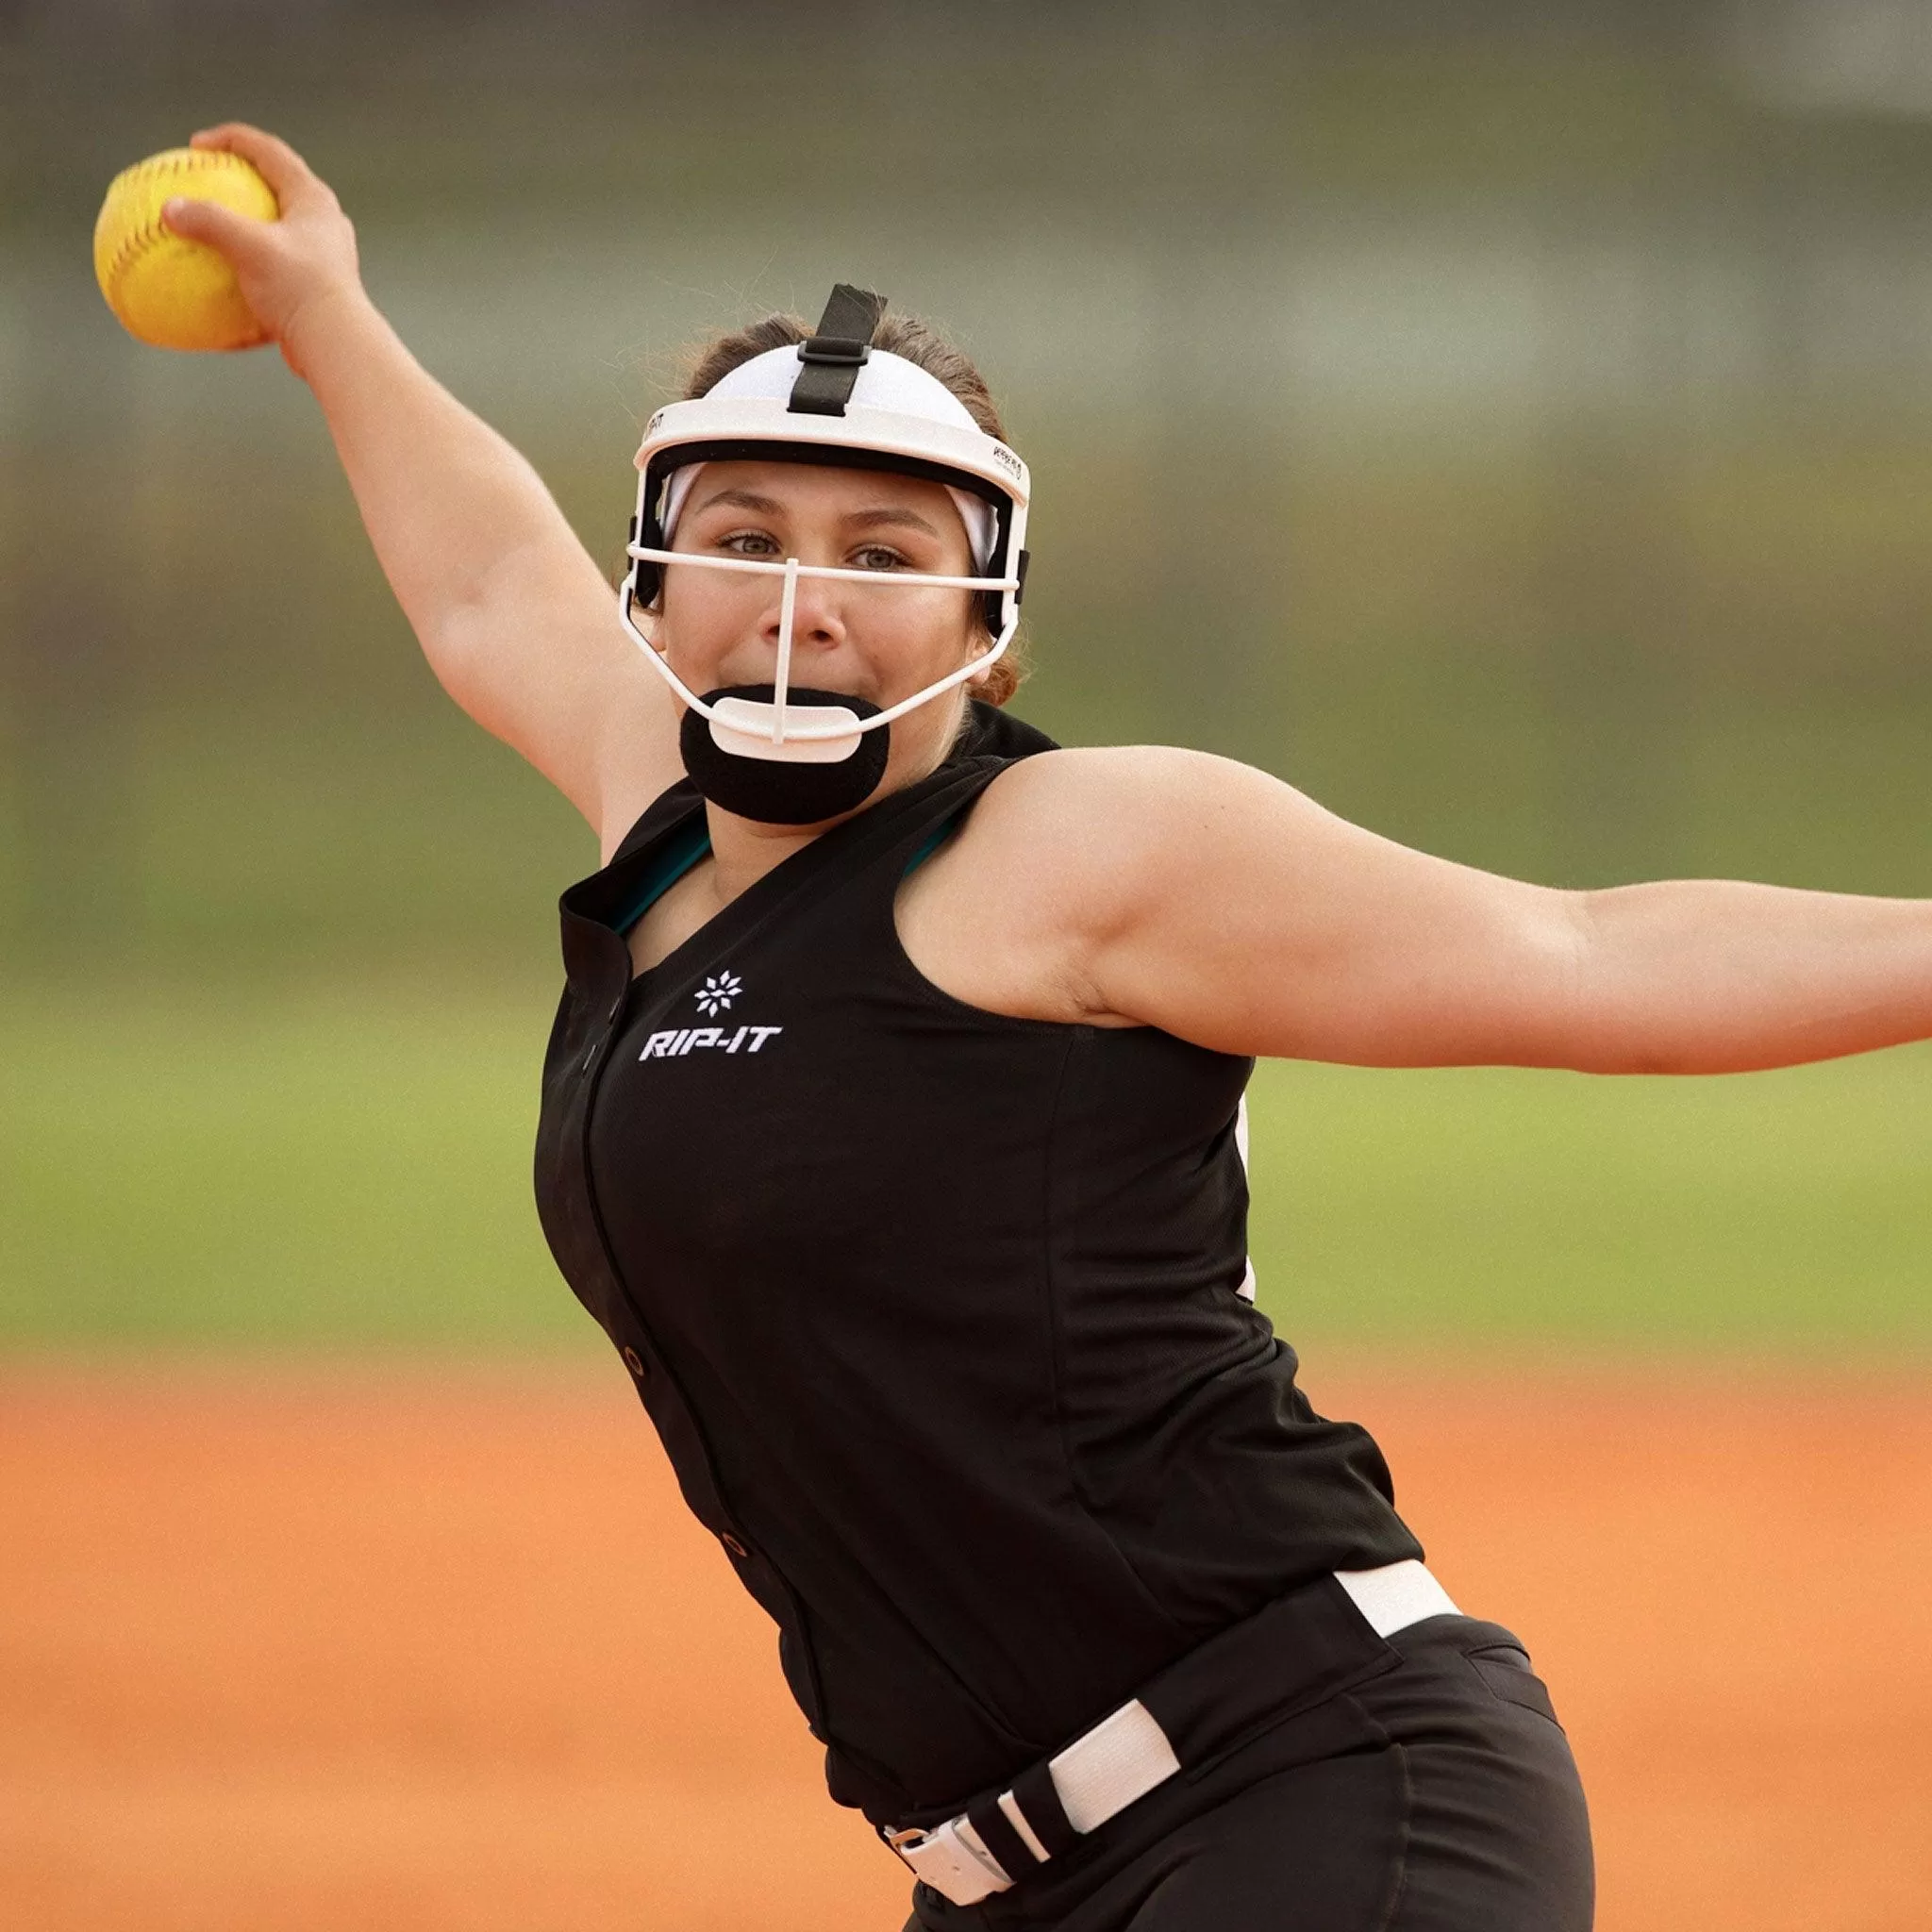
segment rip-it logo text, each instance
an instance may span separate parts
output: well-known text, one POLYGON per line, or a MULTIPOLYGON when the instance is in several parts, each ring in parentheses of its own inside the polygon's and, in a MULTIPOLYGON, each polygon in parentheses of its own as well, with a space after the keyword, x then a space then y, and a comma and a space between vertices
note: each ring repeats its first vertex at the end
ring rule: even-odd
MULTIPOLYGON (((659 1030, 648 1036, 639 1055, 640 1059, 680 1057, 699 1049, 713 1049, 734 1054, 741 1052, 758 1053, 768 1041, 782 1033, 783 1026, 741 1024, 736 1027, 712 1025, 659 1030)), ((728 1010, 743 991, 743 981, 727 970, 708 976, 693 996, 699 1011, 710 1017, 728 1010)))
POLYGON ((782 1025, 741 1025, 734 1030, 714 1025, 693 1028, 661 1030, 649 1034, 639 1056, 640 1059, 680 1057, 698 1049, 714 1048, 729 1053, 758 1053, 767 1041, 782 1033, 782 1025))

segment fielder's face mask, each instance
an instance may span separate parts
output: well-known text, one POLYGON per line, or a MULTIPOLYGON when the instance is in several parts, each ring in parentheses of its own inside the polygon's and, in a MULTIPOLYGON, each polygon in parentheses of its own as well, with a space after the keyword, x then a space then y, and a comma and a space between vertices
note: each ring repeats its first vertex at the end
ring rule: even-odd
POLYGON ((730 372, 701 398, 669 405, 652 417, 635 460, 641 481, 618 608, 626 630, 687 707, 680 740, 686 768, 701 793, 727 810, 766 823, 808 824, 855 809, 874 791, 886 768, 891 722, 961 683, 1006 652, 1017 626, 1026 559, 1024 542, 1029 495, 1028 469, 1013 451, 980 429, 946 386, 908 359, 870 347, 885 298, 838 284, 814 336, 798 345, 765 352, 730 372), (673 551, 669 546, 697 464, 735 460, 775 460, 908 474, 944 485, 961 512, 978 575, 835 568, 785 560, 673 551), (856 696, 790 683, 795 587, 802 576, 979 591, 991 649, 887 709, 856 696), (774 682, 693 693, 635 623, 630 604, 653 605, 670 564, 782 577, 774 682))

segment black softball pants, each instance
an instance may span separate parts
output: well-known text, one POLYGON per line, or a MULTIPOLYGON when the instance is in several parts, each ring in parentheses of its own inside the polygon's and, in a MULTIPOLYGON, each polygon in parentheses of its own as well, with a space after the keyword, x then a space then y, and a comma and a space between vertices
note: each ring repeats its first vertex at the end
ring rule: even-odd
POLYGON ((1177 1774, 1013 1890, 964 1907, 920 1885, 905 1932, 1589 1932, 1593 1917, 1593 1865, 1585 1801, 1568 1742, 1522 1643, 1503 1626, 1460 1616, 1437 1616, 1388 1638, 1402 1663, 1274 1726, 1196 1775, 1177 1774))

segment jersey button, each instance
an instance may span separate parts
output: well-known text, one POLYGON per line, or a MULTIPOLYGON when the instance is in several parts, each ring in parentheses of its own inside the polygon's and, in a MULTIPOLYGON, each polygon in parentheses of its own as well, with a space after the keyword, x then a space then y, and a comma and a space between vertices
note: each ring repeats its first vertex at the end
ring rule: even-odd
POLYGON ((635 1349, 626 1344, 621 1351, 622 1358, 625 1366, 635 1378, 642 1380, 646 1373, 644 1365, 635 1349))
POLYGON ((744 1544, 733 1535, 726 1533, 722 1533, 720 1540, 724 1546, 735 1557, 741 1558, 746 1557, 748 1553, 744 1544))

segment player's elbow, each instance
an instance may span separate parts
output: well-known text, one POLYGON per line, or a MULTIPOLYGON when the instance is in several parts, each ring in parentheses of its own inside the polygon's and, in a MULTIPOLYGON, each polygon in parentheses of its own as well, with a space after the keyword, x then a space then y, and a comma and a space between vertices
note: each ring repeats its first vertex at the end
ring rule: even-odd
POLYGON ((1490 1063, 1583 1071, 1624 1071, 1604 1063, 1612 1041, 1601 998, 1602 983, 1595 964, 1600 937, 1590 893, 1524 884, 1512 893, 1501 932, 1494 939, 1490 958, 1500 970, 1484 975, 1489 997, 1477 1003, 1491 1023, 1474 1030, 1489 1038, 1472 1041, 1471 1058, 1490 1063))
POLYGON ((1573 958, 1565 997, 1561 1057, 1551 1063, 1585 1073, 1635 1075, 1677 1074, 1713 1070, 1698 1047, 1645 991, 1641 974, 1631 973, 1625 941, 1605 893, 1594 890, 1558 893, 1573 938, 1573 958))

